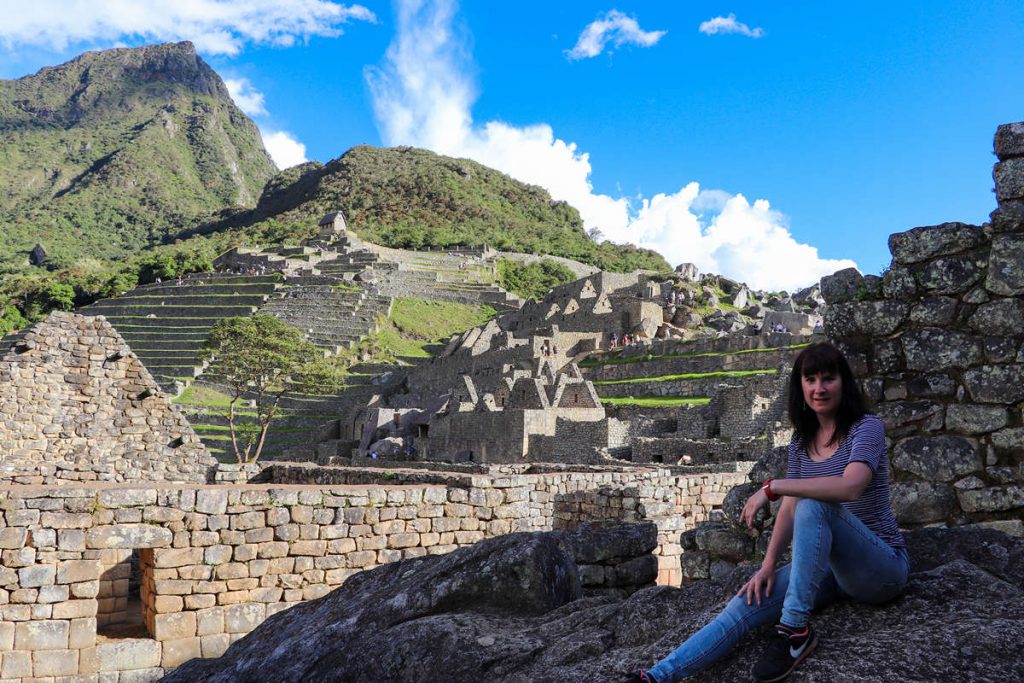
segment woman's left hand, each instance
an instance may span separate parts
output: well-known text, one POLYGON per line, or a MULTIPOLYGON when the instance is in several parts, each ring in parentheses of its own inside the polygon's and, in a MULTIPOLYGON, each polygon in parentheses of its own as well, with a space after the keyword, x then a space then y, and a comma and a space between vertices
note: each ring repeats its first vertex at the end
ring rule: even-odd
POLYGON ((769 503, 766 493, 762 489, 758 489, 758 491, 748 499, 740 516, 740 523, 752 529, 754 526, 754 520, 757 513, 762 507, 769 503))

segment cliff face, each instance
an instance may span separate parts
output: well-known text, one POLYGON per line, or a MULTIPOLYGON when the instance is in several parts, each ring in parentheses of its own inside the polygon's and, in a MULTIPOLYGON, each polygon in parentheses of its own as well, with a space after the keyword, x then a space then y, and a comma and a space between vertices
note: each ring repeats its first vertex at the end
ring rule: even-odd
POLYGON ((196 53, 191 43, 179 43, 85 53, 71 61, 16 80, 0 81, 0 217, 6 229, 0 239, 0 261, 19 260, 38 240, 57 261, 69 262, 81 256, 116 258, 154 243, 214 212, 231 206, 252 207, 263 186, 275 171, 254 123, 232 102, 224 82, 196 53))

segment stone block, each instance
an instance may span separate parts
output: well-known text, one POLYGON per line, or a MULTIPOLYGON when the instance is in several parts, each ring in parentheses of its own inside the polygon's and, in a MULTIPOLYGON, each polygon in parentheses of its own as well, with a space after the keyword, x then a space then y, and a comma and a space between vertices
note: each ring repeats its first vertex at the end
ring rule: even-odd
POLYGON ((74 529, 65 529, 63 530, 58 530, 57 537, 57 548, 62 551, 77 552, 85 551, 85 531, 74 529))
POLYGON ((246 578, 249 576, 247 564, 242 563, 228 563, 217 566, 215 572, 217 579, 222 580, 241 578, 246 578))
POLYGON ((50 621, 34 621, 18 623, 15 632, 15 650, 64 650, 68 648, 70 626, 70 622, 62 620, 52 620, 50 621))
POLYGON ((987 265, 987 259, 974 255, 960 255, 939 258, 927 264, 918 275, 918 282, 923 289, 933 294, 961 294, 967 292, 984 277, 987 265))
POLYGON ((1005 202, 1024 199, 1024 158, 1017 157, 998 162, 994 165, 993 176, 997 198, 1000 203, 1005 202))
POLYGON ((22 548, 26 545, 28 538, 28 531, 24 528, 2 528, 0 531, 0 549, 18 549, 22 548))
POLYGON ((160 641, 166 641, 194 637, 197 633, 197 618, 195 612, 182 612, 171 614, 156 614, 153 619, 153 637, 160 641))
POLYGON ((964 385, 973 400, 984 403, 1014 404, 1024 400, 1024 364, 1014 364, 984 365, 972 368, 964 374, 964 385))
POLYGON ((40 588, 37 601, 42 604, 51 604, 68 600, 70 592, 68 585, 48 585, 40 588))
POLYGON ((184 600, 181 596, 175 595, 156 595, 154 602, 154 608, 157 613, 174 613, 182 611, 184 604, 184 600))
POLYGON ((97 620, 94 616, 85 618, 71 619, 69 631, 69 649, 81 649, 94 646, 96 643, 97 629, 97 620))
POLYGON ((18 681, 22 679, 31 679, 33 675, 32 658, 32 651, 7 651, 2 654, 2 663, 0 663, 0 677, 14 681, 18 681))
POLYGON ((213 634, 200 637, 201 645, 201 656, 204 658, 213 658, 220 657, 226 651, 230 644, 230 635, 222 633, 220 634, 213 634))
POLYGON ((953 487, 946 483, 901 481, 892 483, 891 488, 892 505, 897 522, 902 526, 917 524, 924 524, 944 521, 952 515, 956 506, 956 497, 953 487))
POLYGON ((967 434, 981 434, 995 431, 1007 425, 1009 417, 1007 409, 1002 406, 981 405, 973 404, 950 404, 946 412, 946 427, 952 431, 967 434))
POLYGON ((56 568, 54 565, 33 565, 18 569, 19 585, 23 588, 36 588, 51 585, 55 582, 56 568))
POLYGON ((75 598, 97 598, 99 591, 99 580, 70 584, 69 588, 71 596, 75 598))
POLYGON ((75 599, 54 605, 53 610, 53 618, 58 619, 73 619, 89 617, 95 617, 97 614, 98 602, 96 599, 75 599))
POLYGON ((158 568, 173 568, 204 563, 204 548, 187 548, 166 548, 156 549, 153 554, 154 560, 154 566, 158 568))
POLYGON ((957 495, 962 509, 967 512, 996 512, 1012 510, 1024 507, 1024 487, 1015 485, 1007 486, 993 487, 969 490, 958 490, 957 495))
POLYGON ((308 540, 310 541, 295 541, 290 544, 289 554, 292 556, 322 556, 326 554, 327 550, 327 541, 320 540, 316 541, 308 540))
POLYGON ((1024 156, 1024 122, 1015 122, 998 126, 995 137, 994 146, 996 156, 1001 160, 1005 160, 1013 157, 1024 156))
POLYGON ((288 542, 280 541, 259 544, 257 555, 260 559, 270 559, 286 557, 289 553, 289 546, 288 542))
POLYGON ((985 286, 988 291, 1002 296, 1018 296, 1024 293, 1024 235, 1018 232, 998 235, 993 239, 992 246, 989 256, 988 270, 985 286))
POLYGON ((837 304, 854 300, 863 283, 863 276, 854 268, 847 268, 821 278, 819 285, 822 296, 828 304, 837 304))
POLYGON ((121 672, 116 683, 155 683, 163 678, 167 672, 161 667, 146 669, 138 669, 129 671, 121 672))
POLYGON ((43 512, 41 516, 41 525, 53 529, 87 529, 93 525, 93 519, 91 514, 85 513, 55 512, 43 512))
POLYGON ((230 561, 233 553, 233 547, 228 545, 215 545, 204 548, 204 563, 211 565, 219 565, 230 561))
POLYGON ((101 507, 108 508, 114 508, 153 505, 157 503, 157 493, 156 489, 138 488, 130 488, 126 489, 101 489, 98 493, 98 502, 101 507))
POLYGON ((893 465, 899 469, 915 474, 923 479, 935 481, 949 482, 964 476, 983 469, 983 463, 975 445, 967 439, 954 436, 934 436, 932 437, 915 437, 903 440, 896 445, 893 456, 893 465))
POLYGON ((187 595, 192 593, 195 586, 195 582, 191 580, 159 579, 155 581, 156 594, 165 595, 187 595))
POLYGON ((922 262, 936 257, 965 251, 982 245, 985 241, 985 236, 980 227, 961 223, 952 222, 934 226, 926 226, 890 235, 888 245, 895 263, 910 264, 922 262))
POLYGON ((160 665, 162 650, 160 641, 147 638, 124 638, 104 641, 96 646, 101 671, 125 671, 152 668, 160 665))
POLYGON ((979 306, 971 316, 968 322, 971 328, 978 332, 988 335, 1001 335, 1011 337, 1015 336, 1024 326, 1024 301, 1016 298, 994 300, 979 306))
POLYGON ((224 608, 225 633, 248 633, 257 627, 266 617, 266 605, 261 603, 231 605, 224 608))
POLYGON ((196 594, 192 595, 184 596, 184 607, 188 610, 199 610, 214 607, 216 604, 216 596, 212 594, 196 594))
POLYGON ((224 608, 217 607, 197 611, 197 634, 201 636, 224 633, 224 608))
POLYGON ((127 549, 158 548, 170 546, 173 539, 173 534, 171 530, 150 524, 124 524, 122 525, 110 525, 94 527, 86 532, 86 547, 92 549, 127 549))
POLYGON ((64 560, 58 564, 56 572, 56 582, 60 584, 74 584, 78 583, 98 580, 100 576, 101 564, 99 560, 64 560))
POLYGON ((5 622, 0 622, 0 653, 8 652, 14 649, 15 627, 15 623, 5 622))
POLYGON ((179 666, 189 660, 195 658, 201 657, 202 655, 200 638, 192 637, 168 640, 161 642, 162 648, 161 667, 165 668, 173 668, 179 666))
POLYGON ((978 364, 983 359, 981 339, 958 332, 937 328, 928 328, 907 333, 902 336, 903 349, 907 365, 910 370, 933 371, 949 368, 965 368, 978 364))

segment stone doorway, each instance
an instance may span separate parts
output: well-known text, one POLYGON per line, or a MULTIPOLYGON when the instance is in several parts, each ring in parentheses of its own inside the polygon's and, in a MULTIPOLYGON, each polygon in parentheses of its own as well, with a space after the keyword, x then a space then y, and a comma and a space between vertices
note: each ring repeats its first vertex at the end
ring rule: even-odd
POLYGON ((101 561, 97 611, 97 635, 103 638, 119 639, 124 638, 148 638, 152 637, 146 625, 144 614, 142 587, 145 582, 145 573, 152 569, 152 549, 112 549, 105 551, 101 561))

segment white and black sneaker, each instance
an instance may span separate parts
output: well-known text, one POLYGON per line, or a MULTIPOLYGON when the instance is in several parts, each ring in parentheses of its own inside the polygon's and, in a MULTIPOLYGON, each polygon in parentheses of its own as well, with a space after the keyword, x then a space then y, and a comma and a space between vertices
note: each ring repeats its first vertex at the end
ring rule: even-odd
POLYGON ((783 680, 808 656, 812 653, 817 644, 817 636, 810 624, 798 629, 780 623, 775 627, 777 638, 765 650, 757 664, 752 668, 752 678, 760 683, 770 683, 783 680))

